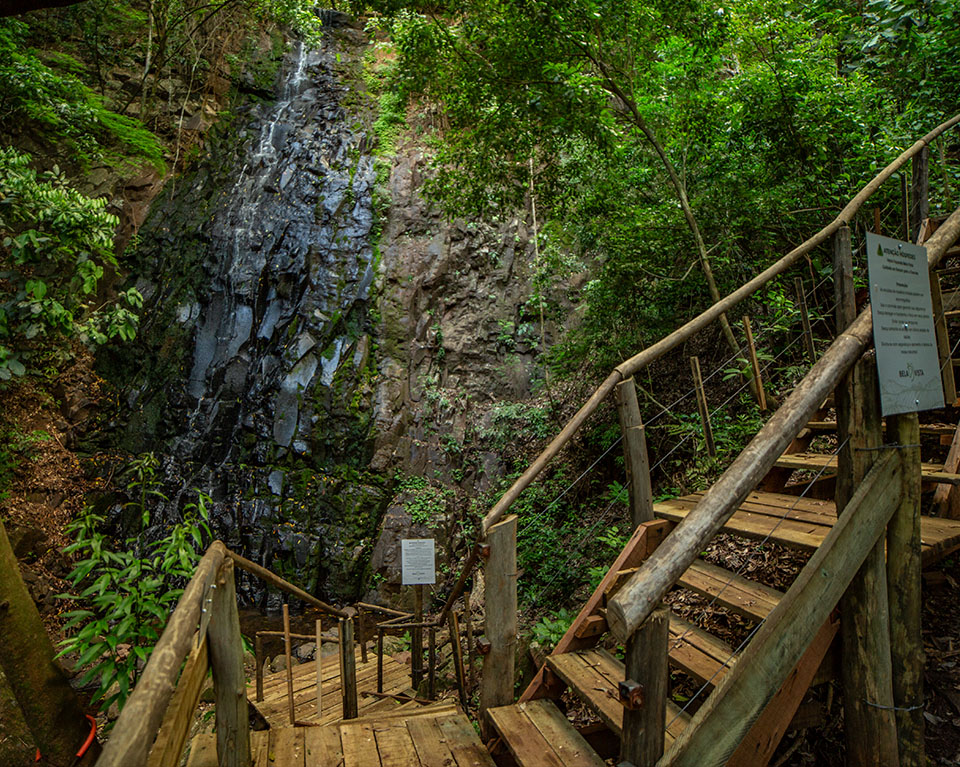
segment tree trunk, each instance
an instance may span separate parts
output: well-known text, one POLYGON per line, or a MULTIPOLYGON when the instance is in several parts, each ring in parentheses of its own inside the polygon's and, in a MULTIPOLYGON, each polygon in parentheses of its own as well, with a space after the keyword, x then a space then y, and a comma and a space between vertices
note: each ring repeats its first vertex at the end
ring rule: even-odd
MULTIPOLYGON (((54 656, 54 648, 45 630, 38 612, 22 580, 18 565, 4 527, 0 521, 0 664, 37 746, 46 762, 55 765, 69 765, 89 734, 90 727, 78 698, 54 656)), ((99 745, 94 742, 79 765, 92 765, 99 754, 99 745)))

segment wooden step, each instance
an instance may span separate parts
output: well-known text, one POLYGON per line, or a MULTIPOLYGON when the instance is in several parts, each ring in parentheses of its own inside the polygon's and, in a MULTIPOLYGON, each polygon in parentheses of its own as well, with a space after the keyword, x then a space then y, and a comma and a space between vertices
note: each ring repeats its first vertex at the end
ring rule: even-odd
MULTIPOLYGON (((952 436, 957 429, 957 425, 945 424, 934 424, 920 424, 920 431, 921 435, 932 436, 952 436)), ((834 421, 811 421, 806 424, 806 428, 816 432, 835 432, 838 424, 834 421)))
POLYGON ((758 622, 763 621, 781 599, 782 593, 776 590, 749 580, 718 566, 697 559, 679 580, 677 584, 709 598, 715 598, 717 603, 746 618, 758 622))
POLYGON ((550 700, 541 699, 491 709, 487 712, 493 725, 519 767, 604 767, 605 763, 550 700))
MULTIPOLYGON (((619 737, 622 730, 622 716, 623 710, 618 697, 618 684, 626 677, 624 664, 602 649, 594 648, 547 657, 547 666, 569 686, 594 713, 619 737)), ((666 720, 666 742, 669 746, 690 720, 676 705, 668 700, 666 720)))
MULTIPOLYGON (((831 475, 836 472, 838 460, 836 455, 802 452, 782 455, 775 463, 775 467, 797 470, 819 471, 824 469, 824 476, 831 475)), ((942 464, 925 462, 921 464, 921 479, 926 483, 960 484, 960 474, 944 472, 942 464)))
MULTIPOLYGON (((836 521, 835 505, 832 501, 809 499, 780 493, 752 492, 722 527, 722 531, 749 538, 766 540, 811 552, 818 547, 836 521)), ((955 520, 922 516, 921 521, 921 538, 923 561, 925 568, 960 548, 960 520, 955 520)), ((696 507, 703 494, 697 493, 653 505, 657 518, 680 522, 696 507)))
POLYGON ((669 629, 670 638, 668 648, 670 665, 687 673, 701 683, 714 688, 736 661, 734 649, 727 643, 671 613, 669 629))

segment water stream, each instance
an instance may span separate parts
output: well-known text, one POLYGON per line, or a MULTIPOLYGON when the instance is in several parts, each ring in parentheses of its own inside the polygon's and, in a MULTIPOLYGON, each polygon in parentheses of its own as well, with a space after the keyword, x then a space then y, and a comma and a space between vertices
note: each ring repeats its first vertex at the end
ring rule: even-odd
POLYGON ((370 353, 367 310, 375 269, 370 241, 374 169, 365 133, 342 105, 349 89, 337 78, 337 43, 330 37, 316 49, 296 42, 284 58, 275 101, 249 107, 233 119, 231 138, 221 141, 168 200, 157 204, 142 232, 141 252, 155 267, 140 285, 150 305, 154 354, 161 358, 175 342, 183 347, 178 375, 165 379, 149 373, 128 396, 129 411, 141 414, 127 427, 151 434, 146 446, 162 457, 166 501, 155 519, 172 518, 199 489, 212 496, 215 532, 229 544, 266 563, 281 551, 297 566, 315 569, 313 587, 323 591, 323 558, 348 545, 334 523, 357 498, 333 475, 322 483, 327 467, 340 465, 357 448, 332 430, 329 404, 354 395, 370 353), (192 281, 171 279, 171 271, 190 269, 196 271, 192 281))

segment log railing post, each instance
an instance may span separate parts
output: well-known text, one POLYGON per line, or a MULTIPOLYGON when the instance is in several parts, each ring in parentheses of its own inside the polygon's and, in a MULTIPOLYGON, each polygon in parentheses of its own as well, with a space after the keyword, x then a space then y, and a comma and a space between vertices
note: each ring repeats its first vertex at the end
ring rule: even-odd
POLYGON ((714 459, 716 452, 708 406, 698 356, 690 356, 691 369, 697 401, 698 409, 704 434, 706 450, 709 457, 714 459))
POLYGON ((851 324, 856 317, 856 307, 853 277, 851 234, 848 226, 844 224, 838 230, 833 238, 835 311, 836 315, 836 332, 837 336, 851 324))
MULTIPOLYGON (((513 703, 517 624, 517 564, 516 557, 517 515, 511 515, 488 530, 489 557, 485 566, 485 634, 489 644, 489 650, 484 657, 480 693, 481 731, 485 738, 489 731, 489 725, 484 714, 488 709, 513 703)), ((459 636, 451 637, 452 641, 459 641, 459 636)))
POLYGON ((923 685, 923 649, 921 631, 921 530, 920 524, 921 468, 919 422, 916 413, 888 417, 888 441, 898 445, 903 468, 901 501, 887 528, 887 576, 890 619, 893 696, 901 767, 923 767, 926 763, 924 746, 923 685))
POLYGON ((423 679, 423 631, 422 627, 423 619, 423 585, 413 585, 415 600, 414 619, 415 625, 411 630, 411 677, 413 689, 418 691, 423 679))
POLYGON ((343 707, 342 709, 343 719, 354 719, 358 717, 358 696, 356 672, 356 660, 354 642, 354 627, 352 618, 341 618, 339 622, 339 644, 341 679, 343 707))
POLYGON ((207 629, 210 663, 212 670, 216 715, 217 750, 219 767, 249 767, 251 762, 245 674, 243 664, 243 647, 240 631, 234 575, 234 564, 231 559, 225 559, 218 573, 211 605, 212 615, 207 629))
POLYGON ((615 393, 622 434, 632 525, 635 529, 640 523, 653 520, 653 498, 649 464, 644 427, 641 418, 634 379, 632 377, 616 385, 615 393))
MULTIPOLYGON (((881 537, 867 556, 841 601, 841 628, 843 644, 842 680, 844 696, 844 720, 848 763, 854 767, 869 765, 898 765, 898 747, 893 702, 889 612, 884 541, 881 537)), ((839 439, 841 443, 836 490, 836 505, 840 516, 879 454, 882 437, 875 355, 866 353, 838 385, 836 397, 839 439)))
POLYGON ((653 767, 664 753, 664 726, 668 688, 669 611, 660 606, 627 641, 625 654, 626 680, 620 684, 620 700, 624 707, 620 759, 637 767, 653 767), (643 697, 636 700, 635 691, 643 697))

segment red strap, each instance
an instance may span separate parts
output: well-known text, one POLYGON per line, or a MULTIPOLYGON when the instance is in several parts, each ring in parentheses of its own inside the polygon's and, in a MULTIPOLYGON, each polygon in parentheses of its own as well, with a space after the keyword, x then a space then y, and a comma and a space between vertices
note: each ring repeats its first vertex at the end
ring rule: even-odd
MULTIPOLYGON (((91 724, 91 730, 83 744, 76 754, 77 759, 82 758, 87 751, 94 740, 97 730, 97 724, 96 720, 93 716, 86 714, 86 718, 91 724)), ((39 748, 38 750, 38 760, 39 758, 39 748)))

